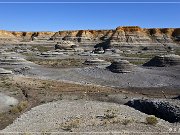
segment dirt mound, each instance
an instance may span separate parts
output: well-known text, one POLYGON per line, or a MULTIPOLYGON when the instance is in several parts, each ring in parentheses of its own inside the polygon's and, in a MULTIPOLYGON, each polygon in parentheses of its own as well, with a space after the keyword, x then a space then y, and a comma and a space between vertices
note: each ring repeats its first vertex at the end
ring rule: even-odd
POLYGON ((154 126, 146 124, 146 118, 149 116, 147 115, 127 106, 104 102, 90 101, 79 100, 75 101, 61 100, 62 101, 53 102, 38 106, 23 114, 18 118, 14 122, 14 123, 5 128, 2 132, 40 132, 38 133, 45 132, 43 133, 50 132, 61 132, 65 133, 74 132, 99 132, 101 133, 117 131, 122 132, 122 131, 135 132, 158 132, 167 132, 169 128, 169 124, 171 124, 157 118, 158 123, 154 126))
POLYGON ((118 61, 114 61, 109 67, 106 67, 111 71, 117 73, 127 73, 132 71, 133 67, 134 66, 130 63, 128 62, 130 61, 124 60, 116 60, 118 61))
POLYGON ((180 65, 180 56, 178 55, 171 54, 171 55, 156 56, 142 66, 153 66, 162 67, 167 66, 180 65))

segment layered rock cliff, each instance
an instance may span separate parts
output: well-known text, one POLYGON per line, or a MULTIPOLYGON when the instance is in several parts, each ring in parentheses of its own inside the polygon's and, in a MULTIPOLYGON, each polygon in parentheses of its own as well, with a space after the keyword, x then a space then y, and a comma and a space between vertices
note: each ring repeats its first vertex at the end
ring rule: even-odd
POLYGON ((83 30, 69 31, 49 32, 18 32, 4 31, 0 31, 0 40, 9 40, 22 42, 35 41, 52 41, 57 42, 61 40, 65 40, 72 41, 76 43, 87 45, 94 45, 98 43, 103 42, 107 40, 109 41, 110 39, 110 44, 113 45, 119 45, 146 44, 165 44, 172 43, 174 44, 179 43, 180 37, 180 28, 151 28, 149 29, 141 28, 137 26, 129 26, 127 27, 117 27, 116 29, 112 30, 83 30))

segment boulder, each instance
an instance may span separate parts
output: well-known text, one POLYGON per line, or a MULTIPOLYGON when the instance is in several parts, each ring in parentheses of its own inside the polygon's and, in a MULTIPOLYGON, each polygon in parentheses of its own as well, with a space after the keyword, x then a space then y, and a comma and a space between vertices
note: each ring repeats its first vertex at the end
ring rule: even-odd
POLYGON ((155 115, 155 116, 165 120, 173 123, 174 122, 180 122, 180 106, 175 105, 169 102, 161 100, 154 100, 148 99, 144 100, 140 99, 136 99, 128 101, 125 105, 127 105, 136 109, 147 114, 151 115, 155 115))
POLYGON ((172 54, 168 54, 170 55, 156 56, 142 66, 153 66, 162 67, 167 66, 180 65, 180 56, 178 55, 172 54))
POLYGON ((129 63, 129 61, 125 60, 119 60, 112 62, 112 64, 111 65, 107 67, 110 71, 117 73, 127 73, 132 71, 133 69, 133 64, 129 63))

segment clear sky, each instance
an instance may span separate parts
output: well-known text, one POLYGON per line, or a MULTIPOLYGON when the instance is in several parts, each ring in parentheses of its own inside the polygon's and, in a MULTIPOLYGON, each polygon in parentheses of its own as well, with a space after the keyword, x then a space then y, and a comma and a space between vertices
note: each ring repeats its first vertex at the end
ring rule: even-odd
MULTIPOLYGON (((19 4, 11 3, 8 4, 0 3, 0 29, 6 30, 19 31, 51 31, 68 30, 91 29, 113 29, 119 26, 139 26, 143 28, 166 27, 176 27, 180 28, 180 5, 180 0, 158 0, 158 2, 179 2, 179 3, 150 3, 152 4, 132 3, 128 4, 116 3, 112 4, 108 3, 82 3, 60 4, 54 3, 48 4, 43 3, 35 4, 36 3, 27 4, 23 3, 19 4)), ((0 2, 25 2, 29 1, 34 2, 44 2, 59 1, 57 0, 15 0, 0 0, 0 2)), ((140 1, 145 2, 157 2, 157 0, 128 0, 130 2, 140 1)), ((112 0, 87 0, 90 2, 96 1, 101 2, 108 2, 107 1, 111 2, 112 0)), ((70 2, 78 1, 80 2, 84 0, 68 0, 70 2)), ((113 0, 115 2, 122 2, 123 0, 113 0)), ((67 0, 62 0, 66 2, 67 0)), ((123 1, 127 2, 127 0, 123 1)))

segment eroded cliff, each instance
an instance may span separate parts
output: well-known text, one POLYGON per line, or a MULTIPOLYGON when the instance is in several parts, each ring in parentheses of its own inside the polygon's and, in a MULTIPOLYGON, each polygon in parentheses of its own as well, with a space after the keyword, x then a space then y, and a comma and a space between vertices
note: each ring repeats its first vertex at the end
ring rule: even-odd
POLYGON ((112 45, 131 44, 153 44, 153 43, 157 44, 174 43, 178 43, 180 38, 180 28, 152 28, 148 29, 144 28, 141 28, 137 26, 127 26, 125 27, 117 27, 116 29, 112 30, 80 30, 68 31, 48 32, 14 32, 1 30, 0 33, 0 37, 1 41, 4 40, 9 40, 22 42, 27 41, 25 42, 32 41, 52 41, 57 42, 60 40, 67 40, 80 43, 89 44, 93 44, 105 41, 108 39, 112 45))

